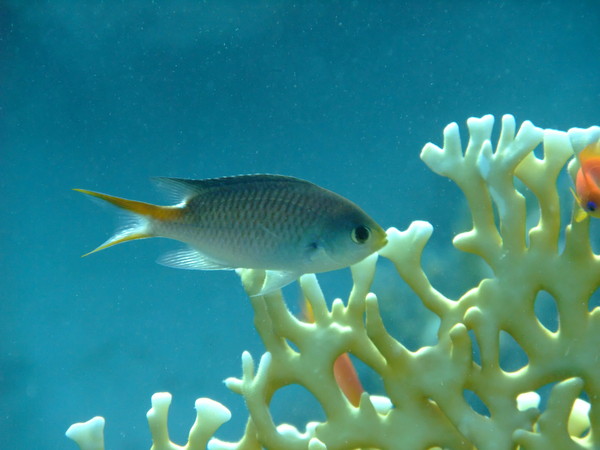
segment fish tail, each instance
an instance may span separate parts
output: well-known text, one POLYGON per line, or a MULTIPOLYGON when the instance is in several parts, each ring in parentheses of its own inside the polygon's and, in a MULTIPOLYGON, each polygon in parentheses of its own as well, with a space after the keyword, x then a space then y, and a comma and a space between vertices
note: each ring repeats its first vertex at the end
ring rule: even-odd
POLYGON ((147 238, 155 236, 151 228, 151 220, 164 221, 175 220, 181 217, 183 210, 177 206, 160 206, 142 202, 130 200, 92 191, 81 189, 74 189, 74 190, 105 201, 133 214, 136 219, 134 223, 116 233, 100 246, 81 256, 83 257, 115 245, 128 241, 147 238))

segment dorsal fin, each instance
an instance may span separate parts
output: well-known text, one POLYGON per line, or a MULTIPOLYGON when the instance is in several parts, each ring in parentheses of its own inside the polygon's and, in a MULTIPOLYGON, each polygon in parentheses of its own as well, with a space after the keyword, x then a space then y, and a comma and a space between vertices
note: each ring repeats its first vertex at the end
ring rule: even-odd
POLYGON ((203 180, 193 180, 176 178, 162 177, 153 177, 152 179, 161 189, 166 191, 171 198, 177 201, 184 201, 197 194, 203 191, 204 189, 202 185, 203 180))
POLYGON ((241 175, 199 180, 178 178, 160 177, 154 177, 153 179, 158 185, 171 193, 179 200, 186 200, 196 195, 211 189, 216 188, 242 186, 247 183, 276 182, 290 184, 299 184, 315 186, 314 184, 304 180, 289 176, 266 174, 254 174, 250 175, 241 175))
POLYGON ((581 151, 577 157, 579 161, 582 176, 590 188, 596 188, 600 187, 600 141, 597 141, 588 145, 581 151))
POLYGON ((584 148, 577 156, 579 161, 582 166, 586 163, 595 158, 600 158, 600 141, 596 141, 598 142, 591 143, 584 148))

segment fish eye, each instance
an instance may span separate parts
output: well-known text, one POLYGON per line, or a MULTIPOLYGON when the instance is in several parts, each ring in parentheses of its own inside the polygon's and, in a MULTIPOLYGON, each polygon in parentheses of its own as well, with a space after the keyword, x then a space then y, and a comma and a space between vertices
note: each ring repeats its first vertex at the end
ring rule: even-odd
POLYGON ((591 201, 588 201, 586 205, 587 209, 587 211, 592 212, 594 212, 595 211, 597 207, 595 202, 591 201))
POLYGON ((371 231, 368 227, 363 225, 359 225, 353 229, 351 233, 351 237, 354 242, 358 244, 362 244, 366 242, 369 238, 371 233, 371 231))

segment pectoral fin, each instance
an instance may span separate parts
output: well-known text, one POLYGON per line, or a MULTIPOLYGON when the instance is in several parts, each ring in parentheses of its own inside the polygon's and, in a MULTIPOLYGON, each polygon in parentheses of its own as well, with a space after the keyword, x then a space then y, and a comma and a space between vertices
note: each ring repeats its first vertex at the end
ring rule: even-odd
POLYGON ((570 189, 570 190, 575 200, 575 205, 574 218, 575 222, 580 222, 586 219, 588 215, 588 214, 583 208, 581 205, 581 200, 575 191, 571 188, 570 189))
POLYGON ((242 281, 245 287, 247 294, 252 297, 268 294, 289 284, 301 276, 301 273, 285 271, 246 269, 238 269, 238 273, 242 277, 242 281))
POLYGON ((582 208, 578 205, 576 207, 575 216, 574 218, 577 223, 581 222, 587 218, 588 217, 588 213, 582 208))
POLYGON ((255 295, 264 295, 274 291, 283 287, 289 284, 299 278, 301 274, 296 272, 282 271, 270 270, 266 270, 266 275, 261 290, 255 295))

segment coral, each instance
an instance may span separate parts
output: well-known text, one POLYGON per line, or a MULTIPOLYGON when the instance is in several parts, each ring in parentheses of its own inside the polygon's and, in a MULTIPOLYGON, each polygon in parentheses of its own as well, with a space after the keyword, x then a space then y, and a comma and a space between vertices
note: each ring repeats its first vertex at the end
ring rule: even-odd
MULTIPOLYGON (((352 267, 354 284, 347 303, 335 299, 329 310, 314 275, 304 275, 299 283, 314 312, 314 324, 302 321, 289 312, 280 292, 250 298, 255 312, 255 326, 266 348, 257 366, 249 353, 242 354, 243 377, 226 379, 227 387, 244 397, 250 415, 241 441, 229 444, 212 437, 219 426, 230 418, 228 409, 206 398, 196 402, 198 416, 185 448, 169 442, 167 428, 168 394, 155 394, 148 417, 155 449, 259 449, 347 449, 351 448, 410 449, 446 448, 457 449, 560 449, 599 448, 600 440, 600 308, 590 308, 590 298, 600 284, 600 258, 591 250, 589 220, 561 225, 561 197, 570 196, 568 189, 557 190, 557 179, 568 161, 589 142, 600 138, 600 127, 566 131, 542 130, 525 121, 517 133, 513 116, 503 116, 501 134, 494 150, 491 141, 493 116, 468 120, 470 139, 464 152, 456 123, 445 127, 443 148, 427 143, 420 156, 433 171, 454 180, 466 197, 472 216, 472 229, 453 238, 456 249, 477 255, 491 268, 490 275, 455 301, 433 288, 421 265, 421 255, 432 232, 431 224, 416 221, 406 231, 388 230, 389 244, 379 253, 393 262, 399 274, 440 322, 436 344, 411 352, 385 330, 375 294, 369 292, 375 271, 377 254, 352 267), (268 404, 276 391, 292 383, 305 387, 322 406, 326 420, 308 423, 304 431, 287 424, 274 424, 268 404), (337 386, 332 369, 335 358, 347 351, 381 376, 386 396, 362 395, 358 408, 352 405, 337 386), (506 335, 526 354, 527 362, 513 371, 503 369, 500 356, 506 335), (559 327, 555 330, 548 329, 536 314, 535 302, 541 292, 554 300, 559 327), (470 391, 484 405, 483 412, 464 396, 470 391), (552 385, 545 405, 537 393, 552 385), (527 217, 538 212, 537 224, 528 228, 527 217), (543 158, 538 158, 533 151, 543 143, 543 158)), ((85 424, 76 424, 66 433, 84 449, 102 449, 103 418, 96 418, 85 424)), ((251 292, 262 283, 261 272, 243 269, 240 273, 246 290, 251 292)), ((569 168, 572 176, 578 165, 574 158, 569 168)))

